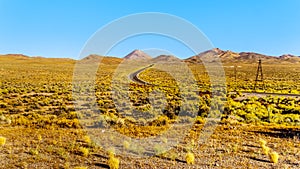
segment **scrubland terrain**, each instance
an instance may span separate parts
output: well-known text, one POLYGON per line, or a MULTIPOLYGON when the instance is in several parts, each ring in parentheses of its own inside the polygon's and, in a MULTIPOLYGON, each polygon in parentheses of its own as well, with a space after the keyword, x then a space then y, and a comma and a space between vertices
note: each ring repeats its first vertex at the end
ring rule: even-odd
MULTIPOLYGON (((57 59, 33 58, 20 55, 6 55, 0 57, 0 168, 114 168, 151 168, 300 168, 300 101, 298 96, 300 89, 300 64, 287 62, 281 64, 270 62, 263 63, 264 85, 260 84, 254 90, 254 82, 256 74, 257 63, 239 62, 224 62, 225 78, 227 92, 214 100, 211 99, 211 88, 208 73, 203 65, 186 60, 188 67, 195 78, 196 85, 196 91, 182 91, 174 78, 167 72, 163 71, 155 64, 139 73, 138 78, 150 84, 141 84, 129 80, 127 91, 122 93, 122 85, 118 85, 114 80, 120 78, 115 73, 123 59, 108 57, 103 58, 96 74, 94 92, 95 100, 79 95, 73 95, 73 75, 75 67, 77 61, 69 59, 57 59), (160 135, 173 128, 175 132, 180 125, 187 123, 192 124, 179 142, 167 150, 159 146, 172 141, 165 136, 154 146, 153 151, 137 146, 132 140, 137 138, 142 140, 149 137, 160 135), (247 96, 242 92, 260 92, 294 94, 283 96, 268 94, 261 96, 247 96), (120 143, 114 150, 108 150, 106 146, 99 144, 98 139, 120 143), (213 133, 205 141, 201 142, 201 131, 212 128, 213 133), (185 101, 183 96, 189 96, 190 100, 186 100, 187 104, 197 100, 197 107, 189 108, 182 106, 185 101), (107 131, 111 129, 131 139, 125 140, 121 137, 111 137, 107 131), (129 93, 128 100, 116 99, 113 95, 116 91, 122 94, 129 93), (95 139, 89 132, 97 127, 101 130, 95 139), (209 114, 210 110, 224 110, 223 113, 215 111, 209 114), (156 96, 154 101, 150 96, 156 92, 156 96), (152 155, 146 157, 137 158, 148 153, 152 155), (152 105, 164 105, 161 107, 152 107, 152 105), (126 107, 126 103, 131 104, 131 108, 126 107), (135 155, 130 156, 128 152, 135 155), (233 66, 237 66, 235 71, 233 66), (183 115, 179 117, 181 111, 183 115)), ((75 89, 84 95, 90 92, 89 86, 75 85, 75 89)), ((134 70, 142 69, 144 67, 134 68, 128 65, 128 72, 123 73, 125 77, 134 70)), ((91 56, 81 61, 84 65, 92 61, 96 56, 91 56)))

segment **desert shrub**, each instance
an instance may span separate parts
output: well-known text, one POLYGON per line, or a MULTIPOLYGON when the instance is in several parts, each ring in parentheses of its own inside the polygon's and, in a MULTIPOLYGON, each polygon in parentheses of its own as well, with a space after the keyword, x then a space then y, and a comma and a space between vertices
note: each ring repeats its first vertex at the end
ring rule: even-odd
POLYGON ((67 114, 67 119, 77 119, 78 116, 76 112, 71 112, 67 114))
POLYGON ((4 146, 6 142, 6 138, 1 136, 0 137, 0 146, 4 146))
POLYGON ((110 150, 109 155, 108 164, 110 168, 111 169, 119 169, 119 163, 120 163, 118 158, 116 158, 112 150, 111 152, 110 150))
POLYGON ((31 155, 38 155, 39 153, 40 152, 36 149, 30 149, 29 152, 31 155))
POLYGON ((108 162, 108 166, 109 164, 110 169, 118 169, 119 167, 119 159, 115 158, 117 157, 111 156, 110 155, 108 162))
POLYGON ((80 147, 79 150, 79 152, 82 156, 87 157, 89 154, 89 149, 88 149, 84 147, 80 147))
POLYGON ((265 140, 261 139, 259 141, 261 147, 266 146, 266 142, 267 143, 265 140))
POLYGON ((204 124, 205 123, 205 119, 201 118, 203 117, 197 116, 195 120, 195 124, 204 124))
POLYGON ((207 117, 210 109, 211 108, 206 105, 208 104, 204 104, 200 106, 198 112, 198 116, 205 117, 207 117))
POLYGON ((266 155, 270 154, 269 153, 270 148, 264 145, 263 144, 262 149, 264 154, 266 155))
POLYGON ((186 155, 185 159, 186 159, 187 164, 194 164, 195 160, 194 162, 195 159, 194 154, 190 152, 189 151, 186 155))
POLYGON ((278 163, 279 156, 277 152, 271 152, 270 154, 269 152, 269 157, 271 162, 274 163, 278 163))
POLYGON ((37 137, 37 138, 39 142, 42 141, 42 136, 39 134, 37 137))
POLYGON ((87 135, 86 134, 83 138, 83 141, 86 143, 90 144, 91 142, 91 138, 87 135))

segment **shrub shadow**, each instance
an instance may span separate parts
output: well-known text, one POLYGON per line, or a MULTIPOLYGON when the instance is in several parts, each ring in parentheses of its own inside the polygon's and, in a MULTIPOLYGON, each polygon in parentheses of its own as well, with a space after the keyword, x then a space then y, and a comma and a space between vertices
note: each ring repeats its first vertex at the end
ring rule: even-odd
POLYGON ((253 132, 261 134, 268 136, 274 137, 277 138, 300 138, 300 131, 299 129, 291 128, 285 128, 287 129, 282 128, 278 129, 279 128, 274 128, 270 129, 270 131, 253 131, 253 132))
POLYGON ((107 164, 99 163, 95 163, 95 167, 96 166, 103 168, 108 168, 109 169, 110 168, 107 164))
POLYGON ((248 157, 251 159, 257 161, 270 163, 270 161, 262 159, 261 159, 254 157, 248 157))

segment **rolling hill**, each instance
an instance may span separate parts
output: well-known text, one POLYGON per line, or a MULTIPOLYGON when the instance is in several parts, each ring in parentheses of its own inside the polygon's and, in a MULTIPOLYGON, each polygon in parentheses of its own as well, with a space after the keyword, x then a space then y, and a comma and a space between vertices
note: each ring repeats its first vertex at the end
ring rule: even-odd
POLYGON ((152 59, 153 62, 178 62, 182 61, 178 58, 172 55, 160 55, 152 59))

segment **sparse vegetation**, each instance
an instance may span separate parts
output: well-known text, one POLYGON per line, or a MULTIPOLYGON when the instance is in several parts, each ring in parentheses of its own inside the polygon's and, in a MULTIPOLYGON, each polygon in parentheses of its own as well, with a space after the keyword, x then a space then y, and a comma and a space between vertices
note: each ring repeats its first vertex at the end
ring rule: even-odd
POLYGON ((270 148, 264 145, 263 144, 262 149, 264 154, 267 155, 269 154, 270 148))
MULTIPOLYGON (((253 87, 256 65, 243 63, 239 69, 237 83, 233 77, 233 70, 225 67, 228 91, 226 104, 222 106, 222 100, 218 99, 213 103, 211 97, 209 79, 203 65, 189 64, 198 84, 200 95, 195 95, 179 90, 175 81, 170 75, 154 66, 140 73, 139 77, 145 81, 156 85, 143 85, 131 82, 129 86, 129 102, 133 105, 133 110, 122 107, 118 110, 114 103, 124 104, 122 100, 113 100, 111 84, 114 73, 121 59, 108 58, 100 65, 101 69, 97 73, 95 89, 96 101, 93 105, 77 103, 79 108, 75 110, 73 101, 82 99, 89 102, 90 98, 72 98, 72 78, 75 61, 66 59, 44 59, 40 58, 26 59, 9 58, 0 56, 0 136, 0 153, 1 157, 0 166, 4 168, 35 168, 37 163, 42 168, 85 168, 108 165, 112 168, 151 168, 158 167, 165 168, 175 165, 179 168, 187 168, 190 163, 205 168, 212 168, 216 167, 229 168, 233 166, 238 166, 242 168, 266 168, 270 167, 265 158, 268 157, 272 163, 277 163, 279 168, 298 168, 300 156, 299 126, 300 122, 300 101, 298 97, 245 95, 245 91, 251 92, 253 87), (153 148, 157 156, 144 159, 137 159, 125 156, 110 154, 107 161, 106 151, 94 143, 88 135, 82 129, 85 125, 91 127, 111 127, 121 134, 134 138, 140 139, 157 136, 181 123, 190 123, 194 124, 186 137, 170 150, 164 149, 163 144, 173 143, 171 139, 162 137, 153 148), (221 116, 222 120, 205 144, 198 145, 203 126, 206 125, 206 118, 212 108, 224 108, 224 112, 221 116), (190 113, 182 104, 182 95, 189 95, 193 99, 199 99, 199 106, 192 109, 199 114, 193 119, 190 113), (149 95, 156 90, 160 92, 155 99, 149 99, 149 95), (182 111, 184 115, 178 124, 178 111, 182 111), (98 110, 91 110, 90 107, 95 105, 98 110), (151 102, 155 105, 164 105, 151 108, 151 102), (262 139, 259 143, 258 147, 258 138, 262 139), (58 161, 54 165, 53 161, 58 161)), ((266 90, 256 89, 257 91, 283 93, 299 93, 300 88, 299 73, 299 64, 277 65, 264 65, 265 80, 266 90)), ((120 138, 111 138, 119 141, 121 150, 139 154, 148 153, 142 146, 137 147, 129 140, 117 140, 120 138)), ((88 93, 88 86, 80 86, 80 91, 88 93)), ((210 118, 219 117, 220 113, 214 111, 210 118)))
POLYGON ((89 154, 89 149, 88 149, 84 147, 80 147, 79 150, 80 154, 85 157, 87 157, 89 154))
POLYGON ((39 153, 38 149, 34 148, 33 148, 29 150, 29 153, 32 155, 38 155, 39 153))
POLYGON ((270 160, 272 163, 278 163, 279 156, 277 152, 272 152, 269 154, 270 160))
POLYGON ((0 137, 0 146, 4 146, 6 142, 6 138, 1 136, 0 137))
POLYGON ((111 169, 119 169, 119 162, 120 164, 118 157, 117 159, 112 151, 110 151, 109 154, 108 165, 110 168, 111 169))
POLYGON ((266 146, 267 142, 265 140, 261 139, 259 141, 261 147, 262 147, 266 146))
POLYGON ((194 164, 195 162, 195 157, 193 153, 189 152, 186 154, 186 159, 185 157, 187 164, 194 164))
POLYGON ((89 136, 87 135, 85 136, 84 137, 84 142, 90 144, 91 142, 91 140, 89 136))

